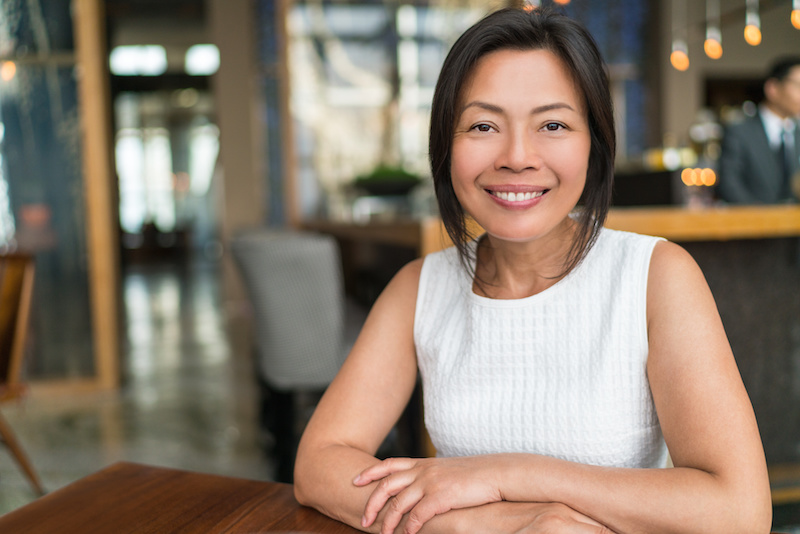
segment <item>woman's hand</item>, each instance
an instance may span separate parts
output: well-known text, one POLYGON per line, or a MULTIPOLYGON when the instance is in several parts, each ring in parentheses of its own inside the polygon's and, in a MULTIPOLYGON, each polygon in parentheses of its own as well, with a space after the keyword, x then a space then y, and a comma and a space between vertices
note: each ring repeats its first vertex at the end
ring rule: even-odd
POLYGON ((385 460, 363 471, 354 481, 355 486, 364 486, 375 481, 380 481, 367 502, 361 525, 366 528, 373 524, 381 510, 386 508, 381 530, 381 534, 391 534, 403 520, 405 533, 414 534, 428 521, 435 516, 453 509, 466 508, 501 501, 502 495, 495 481, 498 472, 495 454, 469 457, 437 458, 414 459, 410 458, 393 458, 385 460))
MULTIPOLYGON (((471 508, 455 510, 434 517, 423 526, 420 534, 460 533, 469 534, 615 534, 609 528, 563 504, 557 503, 527 503, 503 501, 471 508)), ((405 516, 395 532, 399 533, 404 532, 408 516, 405 516)))
MULTIPOLYGON (((561 503, 534 503, 529 506, 535 507, 532 521, 517 531, 517 534, 614 534, 609 528, 561 503)), ((507 503, 512 505, 520 503, 507 503)))

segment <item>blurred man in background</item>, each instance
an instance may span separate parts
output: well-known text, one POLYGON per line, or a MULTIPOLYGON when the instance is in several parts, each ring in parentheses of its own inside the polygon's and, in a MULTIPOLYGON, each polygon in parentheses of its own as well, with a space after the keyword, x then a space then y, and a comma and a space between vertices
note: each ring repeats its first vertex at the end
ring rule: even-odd
POLYGON ((765 204, 797 201, 800 166, 800 133, 797 128, 800 115, 800 56, 780 59, 771 68, 764 84, 764 99, 759 105, 755 116, 746 118, 727 127, 723 140, 720 162, 718 192, 720 197, 727 202, 741 204, 765 204))

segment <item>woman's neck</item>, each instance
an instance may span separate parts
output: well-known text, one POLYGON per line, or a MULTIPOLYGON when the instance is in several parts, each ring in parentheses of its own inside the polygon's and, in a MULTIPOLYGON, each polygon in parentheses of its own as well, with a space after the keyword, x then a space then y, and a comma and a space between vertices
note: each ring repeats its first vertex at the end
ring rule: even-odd
POLYGON ((532 241, 516 242, 505 241, 490 235, 485 236, 478 242, 476 273, 473 289, 476 294, 497 299, 515 299, 524 298, 542 292, 556 283, 566 275, 564 271, 576 234, 577 225, 569 216, 562 225, 555 229, 548 235, 532 241))

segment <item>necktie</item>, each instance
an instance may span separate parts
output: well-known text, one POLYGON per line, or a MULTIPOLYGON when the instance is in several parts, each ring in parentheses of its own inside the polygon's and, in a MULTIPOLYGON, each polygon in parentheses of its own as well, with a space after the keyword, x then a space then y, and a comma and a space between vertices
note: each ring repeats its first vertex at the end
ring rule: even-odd
POLYGON ((781 167, 783 179, 782 189, 783 197, 788 199, 792 197, 792 178, 795 168, 794 159, 793 140, 790 136, 790 132, 784 130, 781 139, 781 144, 778 151, 779 161, 781 167))

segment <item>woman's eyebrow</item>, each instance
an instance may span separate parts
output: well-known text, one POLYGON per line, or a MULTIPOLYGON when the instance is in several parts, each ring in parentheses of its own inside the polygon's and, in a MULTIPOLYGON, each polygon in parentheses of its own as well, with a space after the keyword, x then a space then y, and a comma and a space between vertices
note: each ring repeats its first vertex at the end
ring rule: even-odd
MULTIPOLYGON (((554 103, 538 106, 532 109, 530 114, 533 115, 557 109, 566 109, 571 111, 575 111, 574 108, 565 102, 556 102, 554 103)), ((461 111, 462 113, 471 107, 477 107, 492 112, 501 113, 505 110, 499 106, 481 101, 473 101, 466 104, 461 111)))
POLYGON ((503 113, 503 108, 492 104, 480 101, 473 101, 466 104, 462 109, 462 113, 471 107, 476 107, 492 112, 499 113, 503 113))

